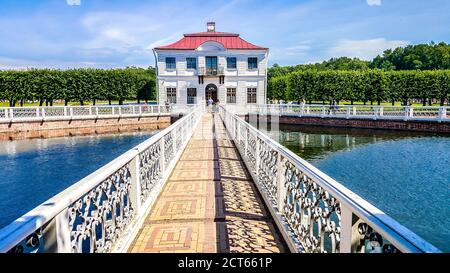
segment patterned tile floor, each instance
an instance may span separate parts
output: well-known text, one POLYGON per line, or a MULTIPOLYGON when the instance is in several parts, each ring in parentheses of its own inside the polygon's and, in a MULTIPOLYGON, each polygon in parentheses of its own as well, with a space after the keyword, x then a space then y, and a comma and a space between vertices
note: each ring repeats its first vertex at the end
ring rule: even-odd
POLYGON ((128 251, 133 252, 238 252, 267 253, 287 251, 269 213, 263 204, 262 200, 233 143, 230 139, 218 115, 206 113, 202 119, 165 186, 128 251))

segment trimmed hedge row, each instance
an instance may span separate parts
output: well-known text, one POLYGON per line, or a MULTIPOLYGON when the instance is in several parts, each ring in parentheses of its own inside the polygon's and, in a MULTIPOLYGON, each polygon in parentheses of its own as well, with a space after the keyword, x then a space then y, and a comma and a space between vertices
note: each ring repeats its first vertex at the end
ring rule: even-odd
POLYGON ((450 70, 418 71, 394 71, 372 70, 341 71, 331 70, 322 71, 312 70, 307 70, 305 71, 296 71, 283 76, 273 77, 269 79, 268 86, 268 98, 274 100, 304 101, 308 102, 315 101, 334 101, 338 102, 342 100, 351 101, 376 102, 389 101, 393 103, 399 101, 406 105, 413 99, 421 101, 424 105, 436 99, 442 105, 450 99, 450 70))
POLYGON ((26 101, 39 101, 41 106, 44 102, 48 105, 52 105, 54 100, 64 100, 66 106, 69 101, 77 101, 82 105, 87 101, 91 101, 95 104, 96 100, 107 100, 111 103, 112 100, 118 100, 120 105, 125 100, 129 99, 144 100, 150 100, 155 99, 155 72, 153 68, 145 69, 132 67, 132 68, 106 70, 100 69, 76 69, 64 70, 34 69, 23 71, 0 71, 0 100, 9 100, 10 106, 14 106, 17 102, 21 105, 26 101))

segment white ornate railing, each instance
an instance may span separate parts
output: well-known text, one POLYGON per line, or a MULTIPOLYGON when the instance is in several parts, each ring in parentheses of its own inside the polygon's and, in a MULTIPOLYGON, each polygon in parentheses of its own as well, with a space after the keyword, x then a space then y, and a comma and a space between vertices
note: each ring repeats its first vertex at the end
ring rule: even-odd
POLYGON ((0 122, 44 120, 58 120, 88 118, 105 118, 128 117, 151 116, 165 114, 170 114, 172 107, 163 105, 150 105, 140 104, 138 105, 109 105, 87 106, 62 106, 40 107, 12 107, 0 108, 0 122))
POLYGON ((175 123, 134 148, 130 150, 93 173, 0 230, 0 252, 100 252, 123 251, 128 246, 144 219, 146 213, 156 198, 162 186, 170 174, 193 132, 202 114, 202 107, 198 106, 185 116, 175 123))
POLYGON ((366 105, 350 106, 352 105, 314 105, 302 104, 298 105, 292 104, 266 104, 264 105, 248 105, 244 107, 234 107, 235 113, 249 113, 266 115, 278 115, 287 116, 310 117, 333 118, 356 119, 361 119, 402 120, 406 121, 410 120, 431 121, 435 121, 439 122, 446 121, 450 121, 450 107, 415 106, 388 106, 366 105))
POLYGON ((226 126, 255 182, 281 230, 291 250, 297 252, 439 252, 439 250, 333 179, 264 134, 226 108, 221 106, 219 110, 220 115, 226 126))

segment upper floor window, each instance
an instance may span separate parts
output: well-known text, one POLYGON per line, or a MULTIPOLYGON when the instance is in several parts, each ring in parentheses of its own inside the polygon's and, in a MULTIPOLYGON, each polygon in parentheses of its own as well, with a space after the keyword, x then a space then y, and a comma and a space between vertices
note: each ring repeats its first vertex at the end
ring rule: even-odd
POLYGON ((237 67, 237 62, 236 57, 227 57, 227 68, 230 69, 236 69, 237 67))
POLYGON ((166 69, 176 69, 176 61, 175 57, 166 57, 165 59, 166 65, 166 69))
POLYGON ((249 57, 248 60, 248 69, 257 69, 258 67, 258 59, 255 57, 249 57))
POLYGON ((189 57, 191 58, 186 58, 187 65, 187 69, 196 69, 197 67, 197 59, 195 58, 189 57))

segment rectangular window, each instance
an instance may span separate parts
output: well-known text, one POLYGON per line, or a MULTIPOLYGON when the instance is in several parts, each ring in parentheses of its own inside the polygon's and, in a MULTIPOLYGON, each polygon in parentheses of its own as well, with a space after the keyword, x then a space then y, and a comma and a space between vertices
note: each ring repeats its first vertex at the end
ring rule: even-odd
POLYGON ((195 58, 186 58, 187 65, 187 69, 196 69, 197 67, 197 59, 195 58))
POLYGON ((227 68, 230 69, 236 69, 237 67, 237 61, 236 57, 227 57, 227 68))
POLYGON ((255 57, 249 57, 248 60, 248 69, 257 69, 258 67, 258 59, 255 57))
POLYGON ((197 89, 195 88, 187 88, 187 104, 194 104, 196 103, 197 89))
POLYGON ((227 88, 227 103, 230 104, 235 104, 236 102, 236 88, 227 88))
POLYGON ((165 59, 166 65, 166 69, 176 69, 176 61, 175 57, 166 57, 165 59))
POLYGON ((167 100, 169 103, 176 104, 177 100, 177 97, 176 88, 167 88, 167 100))
POLYGON ((217 75, 218 63, 217 57, 215 56, 207 56, 205 57, 206 69, 206 75, 217 75))
POLYGON ((257 101, 256 92, 257 88, 253 87, 251 88, 247 88, 247 103, 256 103, 257 101))

